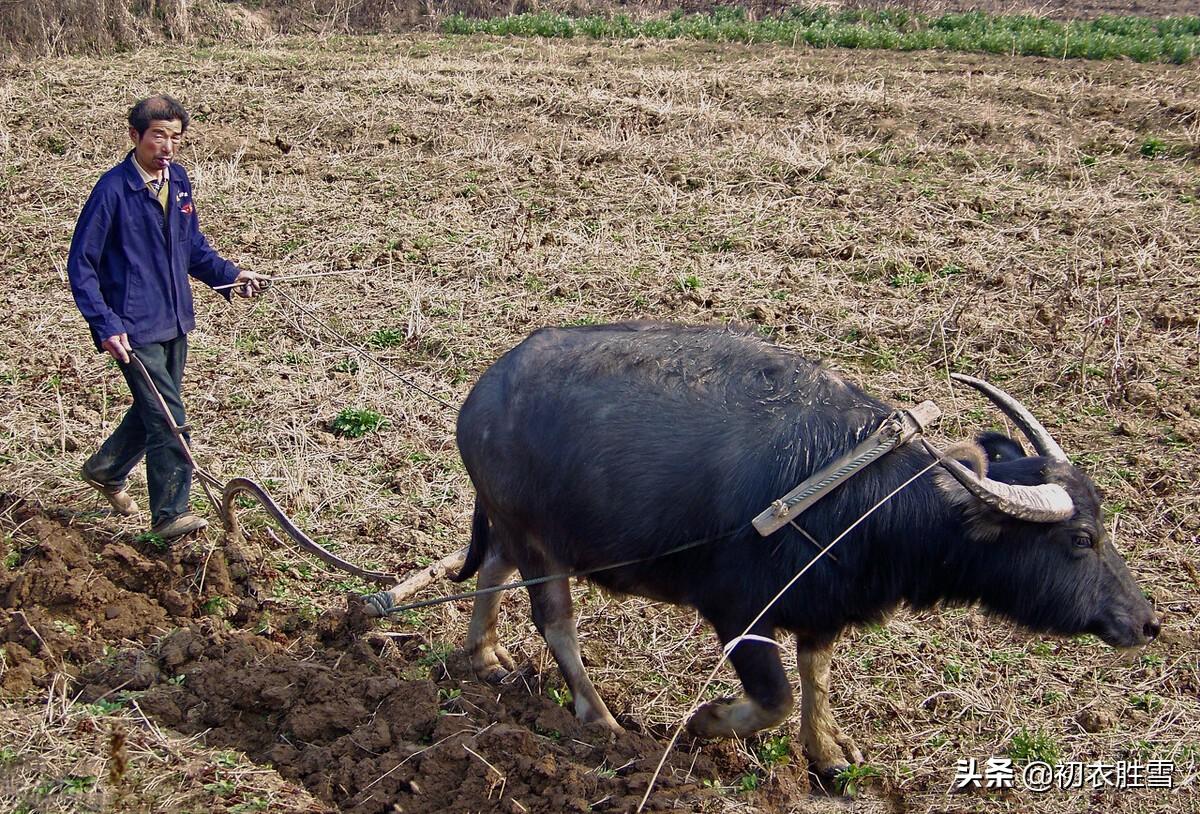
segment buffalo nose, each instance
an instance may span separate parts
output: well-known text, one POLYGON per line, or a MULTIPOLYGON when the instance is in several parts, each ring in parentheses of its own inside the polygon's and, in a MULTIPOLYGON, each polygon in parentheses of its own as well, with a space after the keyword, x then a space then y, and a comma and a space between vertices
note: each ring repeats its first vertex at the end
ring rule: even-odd
POLYGON ((1161 625, 1158 618, 1154 617, 1150 621, 1146 622, 1143 628, 1144 635, 1149 639, 1155 639, 1159 634, 1161 629, 1161 625))

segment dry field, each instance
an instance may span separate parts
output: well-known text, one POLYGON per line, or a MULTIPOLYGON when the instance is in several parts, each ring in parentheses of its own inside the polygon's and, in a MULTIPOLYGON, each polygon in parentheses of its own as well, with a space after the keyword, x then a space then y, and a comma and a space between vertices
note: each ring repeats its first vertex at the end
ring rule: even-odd
MULTIPOLYGON (((1112 535, 1164 618, 1164 635, 1143 653, 1120 654, 1093 640, 1034 637, 969 609, 898 615, 889 626, 849 633, 834 660, 835 709, 879 774, 850 802, 810 793, 802 756, 785 741, 799 721, 747 743, 679 743, 650 799, 653 810, 766 811, 1198 812, 1200 744, 1200 518, 1196 473, 1200 467, 1200 71, 1193 67, 656 43, 558 42, 420 36, 271 40, 252 46, 147 49, 107 59, 62 57, 0 68, 0 305, 0 526, 3 530, 0 809, 22 811, 626 811, 635 807, 668 740, 718 656, 715 638, 689 612, 578 587, 581 640, 597 686, 630 733, 614 741, 570 718, 559 677, 516 592, 506 601, 502 631, 526 673, 500 690, 472 680, 458 651, 470 605, 457 601, 375 625, 346 612, 345 595, 367 589, 268 539, 259 510, 241 512, 255 531, 245 549, 229 550, 217 532, 164 552, 139 535, 147 520, 113 517, 74 475, 128 401, 116 370, 93 352, 66 285, 64 265, 73 222, 96 176, 124 154, 123 114, 134 97, 165 88, 197 113, 183 158, 193 177, 202 225, 226 256, 270 274, 360 268, 360 275, 289 284, 248 304, 200 293, 186 394, 199 459, 213 471, 261 480, 304 528, 349 558, 404 574, 466 544, 472 495, 454 447, 452 411, 363 363, 284 295, 439 397, 457 404, 488 363, 539 325, 645 318, 749 323, 901 404, 934 398, 946 413, 938 435, 958 439, 998 421, 978 398, 949 387, 948 371, 982 374, 1026 400, 1105 491, 1112 535), (1173 760, 1173 788, 948 793, 957 760, 1015 753, 1028 741, 1068 762, 1173 760), (374 409, 387 423, 355 440, 329 430, 344 408, 374 409)), ((737 682, 727 668, 709 696, 731 693, 737 682)))

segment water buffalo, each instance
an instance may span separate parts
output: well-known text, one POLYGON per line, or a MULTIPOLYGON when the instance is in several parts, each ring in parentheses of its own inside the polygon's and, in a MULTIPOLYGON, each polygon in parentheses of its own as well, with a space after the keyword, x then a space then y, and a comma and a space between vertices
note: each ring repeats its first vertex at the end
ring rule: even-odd
MULTIPOLYGON (((812 473, 851 449, 874 431, 893 410, 825 368, 753 335, 715 326, 629 323, 538 330, 486 370, 465 401, 457 423, 457 444, 477 494, 470 547, 459 581, 478 573, 479 588, 496 586, 518 569, 524 579, 589 569, 662 553, 694 539, 720 537, 707 545, 590 575, 603 588, 696 608, 725 643, 742 633, 780 588, 825 545, 888 493, 934 461, 931 451, 916 442, 889 454, 801 515, 797 521, 762 539, 748 521, 812 473)), ((817 772, 832 773, 863 756, 832 718, 827 695, 834 639, 848 626, 879 621, 901 603, 923 609, 939 603, 980 605, 1031 629, 1065 635, 1091 632, 1117 648, 1144 644, 1159 632, 1159 620, 1105 534, 1097 490, 1028 411, 1006 394, 978 380, 967 380, 990 396, 1030 438, 1036 457, 1005 436, 982 436, 975 470, 946 458, 867 518, 811 569, 750 631, 767 638, 782 630, 796 635, 802 691, 801 741, 817 772)), ((746 691, 739 701, 706 703, 688 722, 691 733, 705 737, 745 736, 783 720, 793 708, 792 691, 775 646, 744 639, 729 657, 746 691)), ((529 587, 533 617, 571 689, 578 718, 620 729, 588 677, 580 656, 567 578, 529 587)), ((499 680, 514 666, 495 634, 499 593, 477 597, 466 643, 473 668, 482 679, 499 680)))

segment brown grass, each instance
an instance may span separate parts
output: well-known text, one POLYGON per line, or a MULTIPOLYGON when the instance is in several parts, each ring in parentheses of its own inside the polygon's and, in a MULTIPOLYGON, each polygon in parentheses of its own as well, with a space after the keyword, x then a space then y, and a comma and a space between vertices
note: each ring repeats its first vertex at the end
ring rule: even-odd
MULTIPOLYGON (((1196 573, 1200 335, 1198 331, 1200 78, 1195 69, 921 54, 814 52, 692 44, 555 42, 413 36, 274 40, 256 47, 151 48, 108 60, 62 56, 0 72, 3 340, 0 344, 0 489, 80 511, 75 522, 114 532, 141 532, 145 518, 113 519, 75 478, 79 463, 117 419, 128 398, 114 370, 92 351, 63 279, 71 226, 95 177, 124 154, 123 113, 136 97, 161 88, 179 96, 197 113, 185 153, 205 230, 225 254, 263 273, 361 267, 361 277, 294 284, 289 290, 358 342, 387 327, 404 337, 379 358, 455 403, 488 363, 538 325, 635 317, 751 322, 899 403, 935 398, 947 415, 940 432, 957 438, 996 421, 977 399, 949 387, 947 371, 966 370, 1002 383, 1034 408, 1105 491, 1115 540, 1164 616, 1165 634, 1146 654, 1118 655, 1094 641, 1032 638, 970 610, 898 616, 888 628, 851 633, 834 661, 837 713, 885 774, 889 797, 917 810, 1194 811, 1200 715, 1196 573), (1021 728, 1048 733, 1071 761, 1156 756, 1176 759, 1178 792, 945 797, 956 758, 1002 754, 1021 728), (1076 720, 1094 708, 1111 713, 1112 726, 1091 735, 1076 720), (1168 146, 1163 158, 1141 154, 1149 138, 1168 146)), ((463 545, 468 534, 471 493, 453 445, 453 414, 362 364, 278 297, 230 306, 200 292, 186 394, 199 458, 215 471, 259 478, 311 535, 335 541, 344 556, 405 572, 463 545), (390 422, 380 432, 352 441, 328 433, 330 419, 347 406, 376 409, 390 422)), ((583 587, 578 592, 581 635, 596 683, 615 709, 655 728, 675 725, 718 655, 712 635, 689 613, 637 599, 617 600, 583 587)), ((303 558, 283 550, 273 591, 282 602, 337 605, 342 591, 303 558)), ((70 710, 41 725, 21 701, 3 714, 54 736, 19 739, 22 761, 51 763, 65 777, 78 736, 60 726, 70 710)), ((526 614, 523 595, 507 600, 503 635, 544 674, 554 669, 526 614)), ((459 642, 469 608, 460 602, 408 617, 430 642, 459 642)), ((103 776, 106 734, 81 746, 86 775, 103 776)), ((186 797, 194 780, 171 774, 162 793, 186 797)), ((889 805, 877 791, 851 807, 866 812, 889 805)), ((735 690, 728 670, 713 695, 735 690)), ((728 811, 747 806, 730 790, 728 811)))

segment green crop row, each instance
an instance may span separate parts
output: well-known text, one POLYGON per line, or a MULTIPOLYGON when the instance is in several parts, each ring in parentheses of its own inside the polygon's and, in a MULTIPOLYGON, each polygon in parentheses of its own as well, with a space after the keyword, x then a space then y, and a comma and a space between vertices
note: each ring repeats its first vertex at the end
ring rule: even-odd
POLYGON ((665 18, 636 21, 626 15, 575 17, 549 13, 534 13, 487 19, 452 16, 443 22, 444 33, 556 37, 687 39, 745 43, 764 42, 795 46, 923 50, 934 49, 1068 58, 1105 59, 1127 58, 1139 62, 1188 63, 1200 55, 1200 17, 1152 18, 1107 15, 1093 20, 1061 21, 1026 15, 993 15, 975 12, 931 16, 903 10, 836 10, 816 8, 794 10, 774 17, 751 20, 742 9, 730 8, 707 14, 675 13, 665 18))

